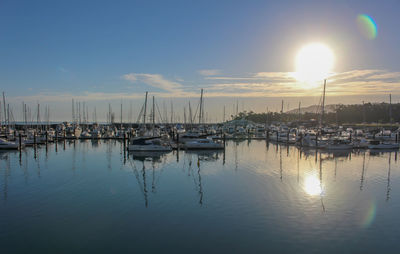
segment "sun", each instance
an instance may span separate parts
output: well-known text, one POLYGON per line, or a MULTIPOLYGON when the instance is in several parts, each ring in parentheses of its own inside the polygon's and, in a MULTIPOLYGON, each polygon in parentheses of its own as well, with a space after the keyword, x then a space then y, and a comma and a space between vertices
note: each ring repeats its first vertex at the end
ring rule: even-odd
POLYGON ((300 82, 304 88, 311 88, 323 83, 323 79, 326 79, 332 71, 334 63, 334 56, 333 52, 329 47, 324 44, 320 43, 312 43, 307 45, 300 49, 296 56, 295 63, 296 72, 294 73, 294 77, 300 82))

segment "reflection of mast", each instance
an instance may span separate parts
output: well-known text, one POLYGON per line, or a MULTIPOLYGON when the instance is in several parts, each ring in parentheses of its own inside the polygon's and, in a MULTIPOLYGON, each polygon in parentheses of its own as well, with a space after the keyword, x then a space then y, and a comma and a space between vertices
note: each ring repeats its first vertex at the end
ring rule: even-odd
POLYGON ((281 145, 279 150, 280 152, 280 180, 282 181, 283 176, 282 172, 283 174, 282 165, 282 147, 281 145))
POLYGON ((148 207, 148 199, 147 194, 146 181, 145 166, 144 161, 143 160, 142 174, 143 180, 143 190, 145 201, 145 207, 148 207))
POLYGON ((322 163, 321 152, 320 155, 320 169, 319 173, 320 179, 320 196, 321 204, 323 211, 324 213, 325 211, 325 207, 323 201, 323 193, 322 178, 322 163))
POLYGON ((362 192, 364 180, 365 178, 364 179, 365 171, 365 153, 364 151, 363 157, 362 172, 360 182, 360 189, 362 192))
MULTIPOLYGON (((148 202, 147 201, 147 193, 144 192, 144 186, 143 188, 139 177, 139 173, 136 167, 136 166, 132 160, 129 160, 131 165, 133 169, 133 172, 135 176, 138 183, 138 185, 140 189, 140 190, 144 196, 145 202, 145 206, 147 207, 148 202)), ((144 166, 144 161, 143 163, 143 168, 144 166)))
POLYGON ((300 149, 298 149, 297 164, 297 181, 299 184, 299 168, 300 154, 300 149))
POLYGON ((7 156, 6 163, 7 166, 6 167, 4 171, 4 185, 3 190, 4 196, 4 200, 7 200, 8 192, 8 178, 10 174, 10 163, 9 156, 7 156))
POLYGON ((238 153, 237 148, 238 144, 236 141, 234 149, 235 155, 235 171, 239 170, 238 169, 238 156, 237 151, 238 153))
POLYGON ((202 183, 201 181, 200 166, 200 160, 198 158, 198 177, 199 195, 200 197, 199 204, 202 205, 203 197, 202 183))
POLYGON ((324 118, 325 108, 325 99, 326 83, 326 78, 324 81, 323 93, 322 104, 322 109, 320 123, 320 127, 322 127, 324 118))
POLYGON ((155 163, 153 160, 152 167, 152 191, 154 194, 155 190, 155 163))
POLYGON ((389 164, 388 173, 387 184, 387 188, 386 201, 389 201, 390 197, 390 192, 391 188, 390 185, 390 181, 391 165, 391 151, 389 154, 389 164))

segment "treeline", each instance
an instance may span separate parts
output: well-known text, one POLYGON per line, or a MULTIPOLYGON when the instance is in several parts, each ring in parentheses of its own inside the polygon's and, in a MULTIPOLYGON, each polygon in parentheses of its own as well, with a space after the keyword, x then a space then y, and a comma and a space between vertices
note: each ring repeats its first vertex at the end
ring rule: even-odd
MULTIPOLYGON (((334 112, 325 113, 323 119, 325 124, 366 123, 393 123, 400 122, 400 103, 390 105, 387 103, 367 103, 363 104, 343 105, 342 104, 336 105, 334 112)), ((311 121, 319 122, 322 113, 304 113, 300 114, 296 113, 287 113, 269 112, 257 113, 244 111, 239 113, 237 116, 233 116, 233 119, 244 119, 259 123, 269 123, 278 121, 289 122, 299 121, 304 122, 313 122, 311 121)))

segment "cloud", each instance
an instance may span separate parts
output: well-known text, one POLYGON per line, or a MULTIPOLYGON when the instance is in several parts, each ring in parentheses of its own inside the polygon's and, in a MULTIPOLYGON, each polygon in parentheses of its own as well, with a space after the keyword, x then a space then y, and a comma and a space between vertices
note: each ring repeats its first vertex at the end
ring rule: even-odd
POLYGON ((65 73, 68 73, 70 71, 68 70, 62 66, 59 66, 58 69, 58 71, 65 73))
MULTIPOLYGON (((209 98, 222 97, 243 98, 247 97, 252 98, 257 97, 261 98, 272 97, 319 97, 322 93, 322 85, 309 89, 305 89, 303 84, 293 78, 293 73, 289 72, 259 72, 257 73, 252 73, 241 76, 236 75, 220 77, 204 77, 204 81, 201 85, 195 84, 190 81, 185 81, 185 85, 175 79, 174 81, 168 80, 159 74, 129 73, 122 76, 123 79, 133 83, 142 83, 162 90, 150 93, 158 98, 196 98, 200 96, 200 88, 205 88, 205 97, 209 98)), ((390 93, 394 95, 400 95, 400 72, 395 72, 383 70, 353 70, 340 73, 336 73, 327 81, 327 96, 366 96, 385 95, 390 93)), ((16 101, 67 101, 73 98, 83 101, 102 101, 126 99, 140 99, 144 97, 144 92, 133 92, 129 89, 126 91, 121 90, 112 92, 92 91, 59 92, 41 91, 33 95, 12 97, 16 101)))
POLYGON ((204 70, 199 70, 197 71, 200 75, 205 76, 214 76, 222 74, 220 73, 222 72, 218 69, 202 69, 204 70))
POLYGON ((158 74, 133 73, 129 73, 122 76, 122 78, 133 83, 140 82, 153 87, 159 88, 166 91, 173 92, 177 92, 181 91, 182 87, 180 83, 172 81, 166 80, 162 75, 158 74))

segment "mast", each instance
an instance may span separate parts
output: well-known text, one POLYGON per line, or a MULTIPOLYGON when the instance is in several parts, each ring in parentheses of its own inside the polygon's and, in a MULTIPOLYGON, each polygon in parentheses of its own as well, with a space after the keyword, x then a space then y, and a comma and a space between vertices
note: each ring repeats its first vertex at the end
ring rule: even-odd
POLYGON ((190 125, 190 129, 192 129, 193 121, 192 111, 190 101, 189 102, 189 113, 190 125))
POLYGON ((72 121, 74 124, 75 120, 75 116, 74 103, 74 99, 72 99, 72 121))
POLYGON ((170 120, 171 120, 170 122, 172 125, 174 116, 173 108, 173 104, 171 100, 171 113, 170 120))
POLYGON ((366 122, 366 118, 365 105, 364 101, 362 101, 363 107, 363 122, 365 123, 366 122))
POLYGON ((153 127, 152 125, 153 132, 153 136, 155 136, 155 99, 153 95, 152 98, 152 121, 153 127))
POLYGON ((78 111, 79 119, 79 125, 81 125, 81 102, 79 102, 78 106, 78 110, 79 112, 78 111))
POLYGON ((122 103, 121 101, 120 114, 120 127, 122 130, 122 124, 123 126, 122 121, 122 112, 123 114, 122 107, 122 103))
POLYGON ((96 106, 94 109, 94 120, 93 118, 95 124, 96 122, 97 124, 97 117, 96 106))
POLYGON ((186 107, 184 107, 184 123, 185 129, 187 124, 186 117, 186 107))
MULTIPOLYGON (((5 94, 3 91, 3 103, 4 117, 4 125, 6 125, 7 115, 6 108, 5 94)), ((8 127, 7 128, 8 131, 8 127)), ((8 123, 7 125, 8 126, 8 123)))
POLYGON ((38 131, 40 119, 40 105, 38 102, 37 115, 37 126, 36 127, 38 128, 36 128, 38 131))
POLYGON ((203 89, 201 89, 200 105, 199 121, 199 124, 201 124, 202 117, 203 111, 202 113, 203 109, 203 89))
POLYGON ((326 79, 324 79, 323 95, 322 102, 322 110, 321 114, 320 127, 322 127, 325 110, 325 101, 326 85, 326 79))
POLYGON ((143 118, 143 123, 145 127, 146 125, 146 117, 147 105, 147 101, 148 93, 146 90, 145 97, 144 111, 143 118))
POLYGON ((225 106, 224 104, 223 113, 223 124, 225 121, 225 114, 226 116, 225 111, 225 106))
POLYGON ((389 94, 389 119, 391 125, 392 123, 392 105, 391 94, 389 94))
POLYGON ((10 113, 9 104, 7 104, 7 133, 10 133, 9 128, 10 130, 10 113))

